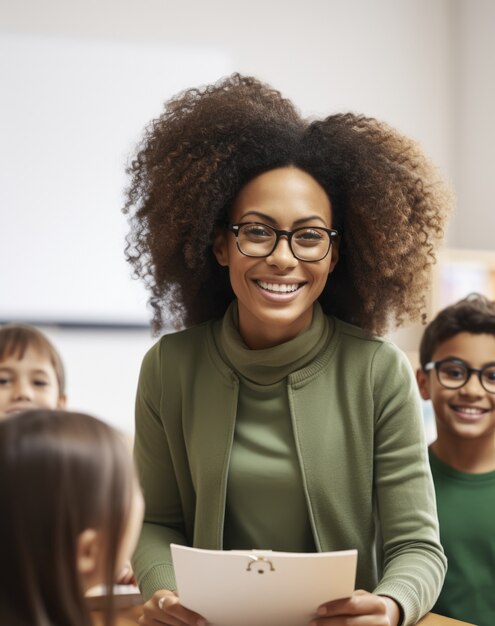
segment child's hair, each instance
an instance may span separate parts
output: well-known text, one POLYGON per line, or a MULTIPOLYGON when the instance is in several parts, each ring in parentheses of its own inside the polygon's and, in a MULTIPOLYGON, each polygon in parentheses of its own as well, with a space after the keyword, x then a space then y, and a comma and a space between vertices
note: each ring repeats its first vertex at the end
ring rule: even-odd
POLYGON ((137 153, 128 170, 131 178, 125 210, 132 228, 127 240, 126 257, 151 292, 150 303, 154 312, 153 327, 156 332, 169 320, 177 327, 193 325, 222 315, 234 297, 227 269, 219 266, 211 250, 215 230, 225 226, 232 203, 243 186, 262 172, 292 165, 310 174, 324 189, 332 203, 333 225, 340 232, 339 260, 319 299, 324 311, 379 334, 394 322, 398 324, 418 318, 425 309, 425 295, 436 248, 443 235, 444 222, 451 207, 452 197, 435 169, 424 156, 418 145, 386 124, 365 116, 345 113, 314 120, 303 119, 293 104, 276 90, 252 77, 234 74, 210 86, 185 91, 168 102, 162 115, 150 123, 137 153))
MULTIPOLYGON (((34 410, 0 421, 0 624, 12 626, 90 626, 91 620, 84 598, 84 591, 77 571, 76 548, 79 535, 86 529, 101 530, 106 543, 104 557, 105 567, 105 583, 110 590, 115 579, 117 556, 131 505, 134 473, 130 452, 123 438, 113 428, 88 415, 66 411, 34 410)), ((110 625, 112 614, 112 600, 110 596, 106 612, 106 623, 110 625)))
POLYGON ((55 371, 59 389, 59 396, 65 395, 66 378, 62 360, 58 352, 46 336, 40 330, 33 326, 24 324, 7 324, 0 327, 0 362, 12 356, 22 359, 26 351, 30 348, 32 348, 49 359, 55 371))
POLYGON ((464 332, 475 334, 490 334, 495 335, 495 303, 482 294, 472 293, 465 298, 441 310, 425 329, 421 340, 419 354, 421 368, 430 362, 436 349, 440 344, 458 334, 464 332))

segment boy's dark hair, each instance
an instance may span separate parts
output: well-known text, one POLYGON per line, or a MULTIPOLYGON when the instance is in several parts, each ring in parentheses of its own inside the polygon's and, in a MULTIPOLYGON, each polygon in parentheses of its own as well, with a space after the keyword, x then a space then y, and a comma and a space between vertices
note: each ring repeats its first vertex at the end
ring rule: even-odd
POLYGON ((495 301, 491 301, 484 295, 477 293, 472 293, 465 298, 441 310, 425 329, 420 345, 419 354, 420 364, 422 368, 431 360, 434 352, 441 343, 462 332, 466 332, 474 334, 481 334, 485 333, 495 335, 495 301))
POLYGON ((66 381, 65 372, 62 360, 58 352, 45 334, 35 327, 30 325, 22 324, 7 324, 0 327, 0 362, 11 356, 16 356, 19 360, 23 358, 27 349, 32 348, 49 359, 55 371, 59 389, 59 396, 65 396, 65 391, 66 381))

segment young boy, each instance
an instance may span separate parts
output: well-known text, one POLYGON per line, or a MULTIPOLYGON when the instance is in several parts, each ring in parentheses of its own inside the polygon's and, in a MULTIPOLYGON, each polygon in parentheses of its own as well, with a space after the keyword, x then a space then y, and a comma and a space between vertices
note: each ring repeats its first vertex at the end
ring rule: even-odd
POLYGON ((65 388, 65 375, 62 361, 58 353, 46 336, 33 326, 18 324, 8 324, 0 328, 0 419, 27 409, 41 408, 52 409, 59 409, 64 408, 66 403, 65 388))
POLYGON ((449 564, 443 589, 432 611, 480 626, 493 626, 495 622, 495 332, 495 303, 478 294, 472 295, 442 310, 426 328, 420 346, 420 366, 417 376, 421 397, 432 400, 437 430, 437 439, 429 447, 429 457, 435 486, 440 527, 440 536, 449 564))

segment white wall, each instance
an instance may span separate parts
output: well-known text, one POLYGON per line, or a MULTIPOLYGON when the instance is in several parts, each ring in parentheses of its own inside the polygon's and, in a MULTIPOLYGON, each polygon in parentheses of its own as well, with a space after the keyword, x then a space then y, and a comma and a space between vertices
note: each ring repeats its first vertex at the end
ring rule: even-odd
MULTIPOLYGON (((416 137, 440 165, 448 169, 450 161, 451 108, 452 10, 450 0, 372 0, 279 0, 242 2, 225 0, 185 0, 178 2, 171 0, 71 0, 18 0, 14 3, 2 0, 5 6, 0 28, 6 32, 19 32, 57 37, 61 36, 89 42, 111 41, 160 46, 182 45, 186 48, 206 48, 225 53, 233 68, 244 73, 252 73, 272 83, 295 101, 305 113, 326 114, 337 110, 350 109, 383 118, 416 137)), ((157 76, 157 82, 167 83, 167 76, 157 76)), ((129 84, 129 98, 135 97, 129 84)))
POLYGON ((8 207, 11 230, 24 234, 24 245, 20 246, 18 238, 5 238, 2 252, 16 266, 16 273, 5 273, 3 284, 5 298, 0 305, 0 316, 33 319, 45 322, 63 320, 68 322, 147 323, 144 287, 130 280, 130 270, 122 253, 128 223, 120 210, 124 203, 123 191, 127 184, 125 165, 146 124, 161 112, 163 99, 192 84, 212 80, 233 70, 227 55, 213 49, 165 45, 15 34, 2 34, 0 38, 1 84, 4 91, 1 99, 0 134, 3 143, 0 152, 0 205, 8 207), (25 289, 16 289, 20 282, 25 289))
POLYGON ((457 212, 452 227, 452 237, 455 247, 477 249, 494 250, 495 208, 493 187, 495 160, 494 153, 495 145, 495 2, 491 0, 456 0, 456 40, 455 55, 456 79, 454 96, 455 142, 453 170, 458 202, 457 212))
MULTIPOLYGON (((477 146, 467 141, 490 136, 479 129, 491 122, 485 110, 482 125, 471 131, 478 92, 493 99, 488 77, 493 65, 493 43, 485 33, 494 14, 490 0, 333 0, 252 0, 249 4, 227 0, 181 0, 70 0, 0 0, 0 38, 22 37, 36 41, 76 44, 92 51, 108 45, 125 47, 127 54, 139 54, 154 47, 159 55, 172 46, 177 52, 177 70, 181 70, 180 49, 204 50, 221 56, 227 68, 253 74, 269 82, 293 99, 306 115, 323 115, 342 110, 351 110, 382 118, 416 138, 448 177, 461 176, 453 179, 461 198, 473 197, 470 185, 489 177, 477 166, 477 146), (459 158, 459 141, 474 163, 469 176, 459 158), (465 95, 464 81, 469 81, 470 91, 465 95), (483 67, 473 71, 472 63, 483 67)), ((152 341, 148 332, 48 330, 61 351, 68 369, 71 406, 98 414, 127 431, 133 432, 133 397, 140 358, 152 341)), ((0 205, 1 240, 19 243, 36 268, 43 268, 43 259, 30 257, 29 228, 22 230, 5 205, 0 205)), ((76 219, 70 226, 59 229, 57 223, 48 224, 45 231, 33 234, 44 241, 55 232, 59 246, 78 233, 76 219)), ((63 175, 64 158, 45 145, 46 156, 56 164, 48 184, 55 186, 63 175)), ((453 246, 464 243, 464 218, 456 217, 449 236, 453 246)), ((170 95, 167 71, 156 74, 156 106, 161 107, 160 86, 163 82, 163 100, 170 95)), ((470 229, 470 245, 477 246, 478 236, 485 242, 494 225, 487 222, 485 229, 470 229)), ((101 264, 106 263, 104 246, 97 240, 87 242, 88 254, 100 255, 101 264)), ((130 73, 126 98, 140 98, 139 79, 130 73)), ((26 225, 34 213, 49 210, 32 204, 18 207, 26 225)), ((120 214, 118 197, 107 204, 102 222, 120 214)), ((19 301, 19 290, 0 298, 0 311, 19 301)), ((34 320, 42 307, 40 298, 50 298, 49 290, 31 301, 34 320)), ((9 157, 2 155, 0 190, 9 174, 9 157)), ((46 121, 57 134, 66 132, 58 116, 46 121)), ((10 267, 6 244, 0 247, 0 267, 10 267)), ((98 183, 81 172, 81 186, 98 183)), ((0 73, 9 64, 16 60, 0 58, 0 73)), ((34 90, 29 105, 36 114, 37 99, 34 90)), ((105 252, 113 258, 123 253, 113 247, 105 252)), ((58 276, 54 268, 41 281, 58 276)), ((129 297, 126 293, 114 294, 113 299, 129 297)), ((90 285, 97 269, 86 278, 90 285)))
POLYGON ((74 410, 88 412, 101 418, 129 434, 134 433, 134 403, 139 370, 142 358, 153 342, 147 330, 118 331, 98 330, 69 330, 51 327, 42 328, 60 352, 67 371, 68 408, 74 410))

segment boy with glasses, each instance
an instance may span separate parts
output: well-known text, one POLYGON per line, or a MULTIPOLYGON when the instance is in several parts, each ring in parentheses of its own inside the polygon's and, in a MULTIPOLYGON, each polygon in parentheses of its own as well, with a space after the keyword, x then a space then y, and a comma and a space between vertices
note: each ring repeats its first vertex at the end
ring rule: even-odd
POLYGON ((442 310, 426 328, 420 346, 420 368, 416 373, 422 399, 432 401, 437 429, 437 438, 429 447, 429 457, 435 486, 440 527, 440 536, 449 564, 444 586, 433 611, 450 617, 484 626, 495 624, 495 497, 495 303, 478 294, 473 294, 442 310))

